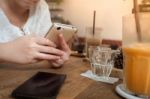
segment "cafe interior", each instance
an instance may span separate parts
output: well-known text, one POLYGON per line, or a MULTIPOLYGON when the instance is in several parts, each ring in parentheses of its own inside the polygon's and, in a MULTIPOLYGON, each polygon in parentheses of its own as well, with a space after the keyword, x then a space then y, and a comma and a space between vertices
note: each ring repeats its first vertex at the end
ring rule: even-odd
MULTIPOLYGON (((48 62, 44 60, 37 63, 31 64, 0 63, 0 99, 125 99, 150 99, 150 42, 150 0, 44 0, 47 2, 51 16, 52 23, 59 23, 72 28, 76 28, 76 30, 71 37, 67 43, 71 50, 70 59, 64 63, 62 67, 58 68, 50 68, 48 62)), ((65 31, 63 35, 69 38, 69 34, 65 35, 65 31)), ((73 31, 66 30, 68 33, 73 31)))

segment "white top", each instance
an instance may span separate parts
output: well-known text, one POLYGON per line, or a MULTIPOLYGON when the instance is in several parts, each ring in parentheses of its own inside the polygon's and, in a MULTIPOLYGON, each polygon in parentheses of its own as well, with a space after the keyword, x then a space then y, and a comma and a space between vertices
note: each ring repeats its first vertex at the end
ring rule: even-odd
POLYGON ((48 31, 51 26, 52 26, 52 21, 51 23, 49 8, 46 2, 44 1, 46 0, 40 0, 36 6, 36 7, 30 9, 30 12, 29 17, 27 21, 23 27, 22 26, 23 31, 18 27, 12 24, 11 24, 9 20, 1 8, 0 11, 0 42, 7 42, 15 39, 21 36, 25 35, 29 35, 33 33, 37 35, 38 36, 44 37, 44 36, 48 31))

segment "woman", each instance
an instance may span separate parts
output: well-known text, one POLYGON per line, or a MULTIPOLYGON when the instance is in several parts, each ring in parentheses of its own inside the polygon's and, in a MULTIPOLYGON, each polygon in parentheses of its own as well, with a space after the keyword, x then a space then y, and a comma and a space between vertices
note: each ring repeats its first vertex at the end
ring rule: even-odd
POLYGON ((59 35, 58 39, 59 43, 58 47, 60 48, 58 49, 57 49, 55 44, 49 40, 47 40, 44 36, 48 31, 52 24, 51 22, 49 10, 48 6, 44 0, 0 0, 0 43, 1 41, 0 48, 0 52, 2 52, 1 56, 0 54, 0 59, 1 61, 5 61, 23 64, 32 63, 38 62, 38 61, 47 59, 54 67, 58 67, 62 65, 66 60, 68 60, 70 54, 70 50, 64 39, 62 35, 59 35))

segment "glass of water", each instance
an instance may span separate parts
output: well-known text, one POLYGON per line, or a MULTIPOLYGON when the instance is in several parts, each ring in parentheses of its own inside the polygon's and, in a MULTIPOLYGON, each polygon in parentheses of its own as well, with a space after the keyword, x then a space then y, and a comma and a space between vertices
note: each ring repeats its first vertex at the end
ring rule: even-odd
POLYGON ((95 77, 100 78, 107 80, 109 79, 109 75, 110 75, 114 64, 113 55, 111 48, 98 46, 94 48, 93 49, 92 53, 93 52, 90 58, 91 67, 92 69, 92 73, 93 73, 95 77))

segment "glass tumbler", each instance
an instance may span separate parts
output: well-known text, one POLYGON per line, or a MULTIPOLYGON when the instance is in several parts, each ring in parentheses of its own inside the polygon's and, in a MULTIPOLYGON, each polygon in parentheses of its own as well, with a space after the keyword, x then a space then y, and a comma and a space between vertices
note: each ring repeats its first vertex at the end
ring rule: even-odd
POLYGON ((109 76, 112 70, 114 63, 113 56, 111 48, 97 46, 97 48, 96 46, 93 50, 93 53, 90 59, 91 67, 92 68, 92 72, 96 78, 97 76, 98 80, 100 78, 104 78, 102 79, 108 80, 109 78, 109 76))

